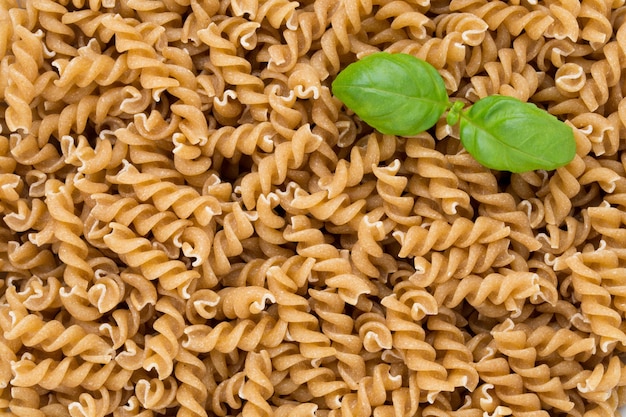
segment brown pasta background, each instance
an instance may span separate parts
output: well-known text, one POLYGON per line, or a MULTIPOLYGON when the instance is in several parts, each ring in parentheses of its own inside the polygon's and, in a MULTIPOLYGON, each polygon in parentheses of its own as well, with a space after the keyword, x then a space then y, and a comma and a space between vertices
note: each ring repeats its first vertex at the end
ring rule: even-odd
POLYGON ((0 415, 24 417, 288 417, 350 417, 613 416, 626 401, 626 73, 626 9, 622 0, 452 0, 0 0, 0 415), (576 159, 558 170, 511 174, 482 168, 460 145, 457 131, 441 120, 434 128, 413 137, 385 136, 369 128, 331 94, 330 83, 343 67, 375 51, 406 52, 432 63, 443 77, 450 96, 470 104, 490 94, 510 95, 539 105, 572 126, 577 144, 576 159))

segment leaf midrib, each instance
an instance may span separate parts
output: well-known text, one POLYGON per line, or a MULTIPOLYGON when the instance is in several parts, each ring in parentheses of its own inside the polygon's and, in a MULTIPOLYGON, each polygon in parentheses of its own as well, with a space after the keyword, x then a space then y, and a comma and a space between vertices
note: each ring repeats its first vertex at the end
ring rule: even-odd
POLYGON ((388 95, 391 95, 403 98, 409 98, 413 100, 418 100, 437 105, 442 105, 446 108, 450 103, 448 99, 444 102, 440 101, 436 101, 432 99, 412 96, 391 91, 372 87, 353 86, 352 88, 357 88, 362 90, 380 92, 384 93, 388 95))

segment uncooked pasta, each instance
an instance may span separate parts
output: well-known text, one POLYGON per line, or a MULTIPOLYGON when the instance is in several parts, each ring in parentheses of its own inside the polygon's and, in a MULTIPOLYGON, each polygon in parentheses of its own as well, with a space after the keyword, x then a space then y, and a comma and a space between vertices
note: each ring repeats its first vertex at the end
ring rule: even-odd
POLYGON ((613 417, 626 400, 626 4, 621 0, 452 0, 0 0, 0 415, 22 417, 480 417, 613 417), (372 129, 334 97, 330 87, 337 74, 349 64, 378 51, 410 54, 431 63, 443 78, 449 96, 468 105, 492 94, 513 96, 546 110, 573 128, 578 153, 571 163, 556 170, 514 174, 486 169, 462 148, 457 131, 441 119, 432 129, 411 137, 388 136, 372 129))

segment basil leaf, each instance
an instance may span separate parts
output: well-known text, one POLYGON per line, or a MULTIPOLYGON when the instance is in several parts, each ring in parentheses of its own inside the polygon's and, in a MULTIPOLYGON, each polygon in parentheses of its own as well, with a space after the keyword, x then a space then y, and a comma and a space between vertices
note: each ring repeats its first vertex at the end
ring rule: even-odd
POLYGON ((406 136, 415 135, 433 126, 449 106, 449 101, 443 80, 435 68, 426 62, 408 54, 391 54, 382 52, 370 55, 346 67, 332 83, 332 91, 347 107, 351 109, 365 122, 383 133, 406 136))
POLYGON ((526 103, 511 97, 495 95, 484 98, 475 103, 461 118, 460 129, 461 141, 468 152, 485 167, 517 173, 539 169, 550 170, 566 165, 575 157, 576 145, 571 127, 560 121, 552 115, 530 103, 526 103))

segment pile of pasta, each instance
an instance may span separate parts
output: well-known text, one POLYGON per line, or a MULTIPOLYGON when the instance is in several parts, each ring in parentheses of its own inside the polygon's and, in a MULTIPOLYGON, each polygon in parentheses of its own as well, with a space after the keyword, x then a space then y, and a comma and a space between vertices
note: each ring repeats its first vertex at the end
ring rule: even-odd
POLYGON ((626 399, 626 74, 626 11, 623 0, 452 0, 0 0, 0 416, 34 417, 225 417, 352 417, 613 416, 626 399), (578 152, 573 162, 557 170, 513 174, 484 169, 460 145, 457 131, 442 120, 430 130, 409 138, 383 135, 365 124, 332 95, 331 82, 346 65, 376 51, 411 54, 432 63, 444 78, 449 95, 468 104, 491 94, 509 95, 537 104, 573 127, 578 152))

